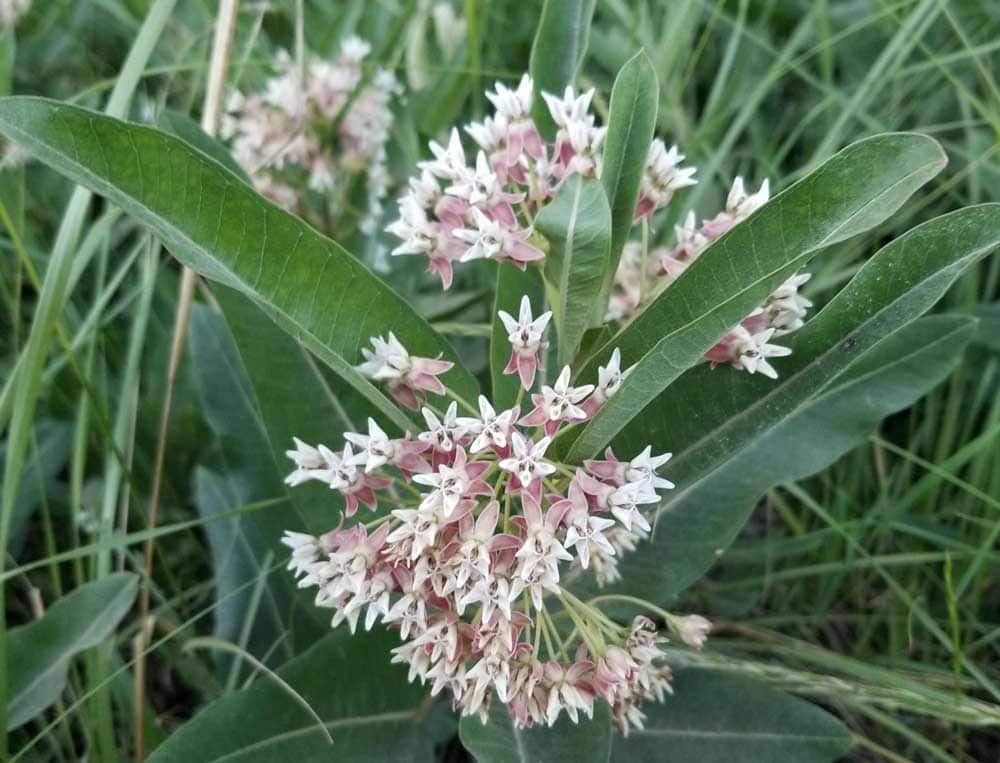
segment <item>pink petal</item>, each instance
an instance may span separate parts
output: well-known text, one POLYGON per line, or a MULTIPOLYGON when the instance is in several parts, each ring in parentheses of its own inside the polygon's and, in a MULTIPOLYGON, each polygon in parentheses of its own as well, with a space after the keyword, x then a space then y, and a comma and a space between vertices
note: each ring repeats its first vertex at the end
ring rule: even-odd
POLYGON ((524 389, 530 389, 533 385, 538 362, 536 355, 527 356, 518 354, 516 358, 517 369, 524 389))

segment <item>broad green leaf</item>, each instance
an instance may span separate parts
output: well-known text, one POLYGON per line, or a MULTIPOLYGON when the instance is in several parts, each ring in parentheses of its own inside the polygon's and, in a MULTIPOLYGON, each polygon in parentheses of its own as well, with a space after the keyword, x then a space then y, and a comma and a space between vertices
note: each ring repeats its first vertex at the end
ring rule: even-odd
POLYGON ((615 763, 656 760, 660 763, 733 763, 737 761, 759 761, 769 763, 832 763, 847 752, 851 744, 851 733, 842 723, 816 706, 747 678, 694 669, 685 669, 676 672, 673 695, 660 704, 648 702, 641 707, 647 717, 643 729, 632 730, 627 738, 615 737, 611 760, 615 763))
MULTIPOLYGON (((279 660, 292 657, 294 646, 287 638, 287 604, 295 594, 294 586, 282 567, 268 575, 263 564, 270 546, 277 546, 276 540, 264 537, 259 533, 252 516, 220 516, 236 507, 244 505, 260 492, 250 477, 235 470, 222 472, 199 464, 193 474, 193 501, 200 516, 208 519, 203 530, 207 538, 214 586, 213 637, 239 644, 246 633, 245 648, 255 655, 264 655, 276 643, 281 643, 277 656, 279 660), (263 591, 254 610, 256 583, 262 575, 269 576, 263 582, 263 591)), ((224 668, 231 663, 231 655, 213 655, 224 668)), ((272 510, 279 515, 287 513, 287 504, 272 510)), ((282 557, 272 556, 272 565, 285 556, 282 550, 282 557)))
POLYGON ((478 717, 462 717, 459 729, 462 743, 478 763, 606 763, 609 759, 612 743, 612 729, 609 709, 605 703, 595 702, 594 720, 581 719, 576 725, 564 713, 552 727, 515 728, 505 705, 494 696, 489 711, 488 723, 483 724, 478 717))
POLYGON ((138 578, 132 573, 118 573, 82 586, 53 603, 42 618, 26 625, 11 629, 8 638, 8 687, 7 730, 15 728, 30 720, 55 702, 65 688, 69 664, 72 658, 83 651, 95 647, 112 634, 120 621, 130 610, 138 589, 138 578))
POLYGON ((181 112, 167 109, 160 113, 157 119, 157 126, 164 131, 174 135, 183 140, 197 150, 214 159, 246 182, 250 182, 244 169, 238 164, 229 151, 220 141, 205 133, 199 124, 189 116, 181 112))
POLYGON ((861 440, 885 416, 910 404, 946 375, 968 338, 967 320, 946 318, 923 321, 896 338, 891 335, 934 305, 964 269, 1000 245, 1000 205, 992 204, 962 209, 920 225, 881 249, 825 308, 789 339, 794 353, 780 364, 781 377, 775 381, 705 365, 691 370, 650 406, 614 442, 619 452, 627 455, 651 443, 656 451, 675 451, 667 473, 678 486, 663 497, 654 539, 624 560, 627 584, 647 585, 662 601, 699 577, 739 530, 756 498, 773 485, 816 472, 861 440), (837 415, 821 426, 795 423, 825 413, 814 406, 831 395, 830 386, 848 384, 837 377, 858 373, 870 357, 883 358, 886 368, 855 404, 846 399, 837 415), (885 385, 882 397, 876 394, 878 380, 885 385))
POLYGON ((558 331, 557 363, 561 367, 570 363, 580 344, 594 310, 593 305, 601 296, 611 237, 611 214, 602 184, 596 179, 573 175, 563 183, 551 203, 543 209, 536 219, 535 226, 549 241, 550 249, 546 256, 544 269, 550 304, 558 331))
MULTIPOLYGON (((774 397, 771 405, 777 407, 765 431, 757 434, 751 444, 741 441, 729 458, 698 476, 682 477, 694 464, 667 471, 679 483, 660 506, 653 536, 621 559, 622 582, 608 589, 612 592, 625 592, 664 604, 697 580, 722 556, 747 520, 761 494, 775 485, 803 478, 822 470, 849 450, 862 444, 881 419, 914 403, 950 374, 972 335, 975 323, 966 317, 931 316, 910 324, 869 351, 829 390, 804 401, 788 403, 787 408, 774 397)), ((723 385, 711 384, 706 367, 690 378, 691 383, 702 381, 716 396, 735 389, 738 380, 723 385)), ((695 407, 702 401, 701 395, 687 400, 695 407)))
POLYGON ((511 347, 505 327, 498 317, 498 311, 503 310, 516 318, 522 296, 528 296, 536 318, 541 313, 544 302, 544 285, 539 271, 533 267, 522 272, 515 267, 502 265, 497 270, 497 283, 492 313, 492 333, 490 347, 490 367, 493 393, 492 401, 497 412, 513 406, 521 386, 517 374, 509 375, 503 373, 511 354, 511 347))
POLYGON ((532 106, 532 116, 542 135, 547 139, 555 138, 556 126, 541 95, 545 92, 561 96, 565 88, 573 84, 587 49, 591 23, 596 0, 545 0, 542 12, 531 50, 529 69, 534 86, 534 98, 532 106))
MULTIPOLYGON (((207 457, 194 472, 194 502, 201 516, 212 516, 249 503, 286 495, 286 489, 272 454, 256 396, 235 343, 222 316, 203 305, 196 305, 192 315, 189 341, 193 373, 201 410, 217 441, 207 457)), ((320 533, 334 523, 311 520, 303 507, 289 496, 289 501, 248 515, 210 522, 207 532, 212 553, 211 563, 218 582, 216 599, 225 602, 215 614, 215 634, 221 638, 232 638, 242 630, 248 604, 268 551, 275 562, 287 556, 287 550, 279 541, 285 529, 320 533)), ((285 628, 293 637, 282 641, 278 654, 290 657, 298 647, 316 637, 326 618, 318 613, 283 569, 271 573, 251 634, 250 649, 257 655, 256 647, 285 628), (297 628, 291 628, 290 614, 302 615, 297 628), (292 607, 297 600, 303 606, 292 607)), ((337 496, 327 489, 332 506, 337 506, 337 496)), ((272 323, 266 330, 281 333, 272 323)), ((300 389, 301 384, 289 385, 290 389, 300 389)))
POLYGON ((333 632, 277 672, 318 714, 334 740, 332 748, 309 713, 272 678, 259 674, 250 687, 229 694, 202 710, 173 734, 150 757, 151 763, 237 761, 300 763, 311 761, 433 761, 433 753, 423 720, 427 709, 421 686, 406 682, 407 667, 391 664, 389 650, 398 644, 398 635, 378 628, 352 638, 345 628, 333 632))
POLYGON ((821 249, 870 229, 890 216, 913 192, 940 171, 946 161, 940 147, 933 139, 917 134, 899 133, 874 136, 851 145, 784 191, 709 247, 690 268, 592 358, 580 376, 584 381, 596 377, 597 365, 606 361, 615 346, 621 349, 623 367, 636 367, 617 393, 578 434, 572 429, 561 439, 560 448, 565 448, 566 440, 576 437, 569 450, 570 463, 593 456, 682 373, 702 359, 704 352, 821 249))
POLYGON ((658 107, 659 87, 657 76, 652 64, 644 51, 640 51, 622 67, 615 81, 611 96, 601 178, 611 210, 612 234, 608 261, 604 271, 601 298, 592 314, 594 326, 603 323, 607 302, 623 247, 632 227, 648 152, 655 131, 658 107))
POLYGON ((477 387, 474 379, 461 365, 451 347, 397 295, 346 251, 295 217, 259 196, 236 176, 180 139, 150 128, 106 117, 86 110, 38 98, 12 97, 0 100, 0 131, 76 182, 103 194, 155 231, 178 259, 204 276, 246 293, 266 308, 275 321, 304 344, 399 427, 406 428, 408 419, 385 394, 354 370, 370 337, 392 330, 412 353, 423 356, 443 355, 457 365, 442 378, 460 397, 474 402, 477 387))

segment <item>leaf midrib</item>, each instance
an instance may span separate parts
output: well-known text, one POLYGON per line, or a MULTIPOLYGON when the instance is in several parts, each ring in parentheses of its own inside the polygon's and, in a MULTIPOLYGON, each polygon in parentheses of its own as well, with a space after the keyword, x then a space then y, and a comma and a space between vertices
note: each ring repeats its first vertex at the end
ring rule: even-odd
MULTIPOLYGON (((741 289, 709 311, 703 313, 665 335, 648 349, 636 363, 637 367, 664 345, 680 334, 685 333, 694 326, 707 320, 746 293, 756 288, 759 284, 800 263, 828 245, 834 235, 842 230, 845 222, 814 245, 806 249, 799 255, 785 262, 782 266, 772 270, 741 289)), ((924 164, 896 181, 867 202, 861 209, 865 208, 882 198, 901 183, 926 171, 940 162, 932 161, 924 164)), ((598 363, 597 358, 605 355, 607 351, 635 321, 626 325, 593 356, 592 365, 598 363)), ((593 419, 587 425, 570 447, 570 461, 579 453, 578 443, 585 438, 597 419, 593 419)), ((629 421, 623 423, 611 425, 618 428, 609 434, 601 436, 603 440, 608 441, 621 431, 629 421)), ((590 448, 590 457, 597 453, 601 446, 590 448)), ((674 374, 670 381, 680 376, 679 372, 674 374)), ((852 219, 859 213, 860 209, 852 215, 852 219)))
MULTIPOLYGON (((49 144, 38 140, 8 120, 4 120, 8 130, 19 137, 19 141, 33 146, 39 154, 53 156, 70 165, 81 175, 89 179, 94 185, 103 189, 103 195, 116 200, 123 207, 135 206, 172 233, 174 239, 209 260, 227 274, 247 295, 251 296, 268 312, 280 315, 288 324, 293 325, 309 340, 310 349, 323 355, 324 359, 345 381, 373 403, 397 425, 405 431, 412 423, 373 385, 362 378, 351 379, 353 369, 349 363, 329 348, 311 331, 271 301, 261 292, 233 270, 229 263, 222 263, 210 254, 206 248, 193 241, 190 236, 164 217, 151 209, 137 197, 126 194, 81 164, 78 149, 76 158, 54 148, 49 144)), ((229 170, 212 158, 192 153, 192 157, 199 161, 214 164, 222 173, 226 188, 230 188, 229 170)), ((322 249, 326 263, 336 255, 324 245, 322 249)), ((103 146, 103 141, 97 136, 98 145, 103 146)), ((88 117, 89 124, 93 125, 93 117, 88 117)), ((55 107, 54 114, 58 114, 59 107, 55 107)), ((236 181, 245 186, 239 179, 233 176, 236 181)), ((68 133, 73 137, 71 128, 68 133)))
MULTIPOLYGON (((324 721, 323 726, 329 730, 372 725, 385 722, 389 723, 411 721, 416 718, 420 710, 419 706, 410 710, 390 712, 365 716, 352 716, 324 721)), ((237 758, 251 751, 263 750, 273 745, 278 744, 319 731, 317 724, 313 724, 272 736, 258 742, 237 749, 218 757, 211 759, 210 763, 216 763, 237 758)), ((334 739, 334 749, 337 744, 334 739)))
MULTIPOLYGON (((854 385, 888 369, 905 362, 911 355, 907 355, 853 379, 844 388, 834 387, 835 381, 849 369, 848 365, 828 380, 823 388, 818 393, 805 398, 785 415, 766 429, 756 435, 754 440, 758 440, 775 430, 797 416, 805 409, 813 406, 828 395, 854 385)), ((686 485, 684 489, 672 491, 669 498, 657 506, 656 518, 670 509, 707 481, 717 472, 751 447, 753 443, 749 441, 741 447, 732 451, 707 470, 686 485)), ((700 438, 694 446, 685 450, 676 461, 682 463, 691 457, 692 452, 705 441, 729 427, 721 425, 700 438)), ((749 414, 764 400, 776 394, 780 389, 775 389, 750 406, 726 421, 726 425, 749 414)), ((949 341, 956 334, 965 330, 965 326, 960 326, 929 345, 922 347, 921 351, 949 341)), ((833 352, 832 348, 802 369, 803 372, 817 362, 833 352)), ((797 374, 789 379, 800 378, 797 374)))

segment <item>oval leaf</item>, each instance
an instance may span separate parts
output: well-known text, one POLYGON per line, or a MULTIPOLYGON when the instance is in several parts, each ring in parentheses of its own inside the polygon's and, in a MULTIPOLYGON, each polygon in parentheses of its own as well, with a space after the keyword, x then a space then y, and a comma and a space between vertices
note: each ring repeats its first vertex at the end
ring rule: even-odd
POLYGON ((150 763, 233 761, 286 763, 290 761, 430 761, 433 756, 427 730, 423 728, 422 688, 406 681, 406 667, 390 664, 388 650, 399 643, 395 634, 379 629, 354 639, 344 629, 330 634, 278 671, 278 675, 314 709, 335 741, 332 747, 309 713, 288 691, 268 676, 258 676, 250 687, 227 695, 201 711, 166 740, 150 757, 150 763))
POLYGON ((105 196, 152 228, 177 258, 197 272, 247 294, 266 309, 271 318, 297 338, 401 428, 408 426, 408 418, 377 388, 353 369, 370 337, 394 331, 411 352, 422 357, 442 354, 457 365, 442 378, 459 396, 471 402, 477 395, 476 381, 461 365, 451 347, 401 298, 347 252, 297 218, 261 197, 230 171, 181 140, 151 128, 114 119, 86 110, 39 98, 11 97, 0 100, 0 131, 69 178, 105 196))
POLYGON ((622 560, 626 585, 645 587, 664 601, 702 575, 739 531, 757 497, 775 484, 815 473, 862 439, 885 416, 912 403, 946 375, 969 337, 967 319, 928 319, 891 342, 884 340, 934 305, 964 269, 1000 245, 1000 205, 990 204, 957 211, 920 225, 876 253, 841 292, 794 336, 793 350, 776 381, 703 365, 682 376, 614 441, 616 449, 631 454, 651 443, 656 451, 675 450, 668 474, 679 485, 661 502, 653 540, 622 560), (871 388, 857 401, 844 400, 830 421, 817 401, 827 398, 833 385, 844 386, 873 356, 885 364, 884 372, 870 379, 871 388), (824 426, 817 426, 815 416, 823 416, 824 426))
POLYGON ((569 364, 575 354, 588 327, 595 303, 601 297, 611 238, 611 212, 600 181, 574 174, 562 184, 552 202, 536 217, 535 226, 549 241, 550 249, 545 259, 544 273, 549 291, 549 299, 558 331, 557 363, 560 367, 569 364))
POLYGON ((675 673, 674 694, 661 704, 647 703, 642 707, 647 716, 644 729, 631 731, 628 738, 615 738, 612 760, 618 763, 655 760, 661 763, 732 763, 736 761, 766 761, 770 763, 831 763, 847 752, 851 742, 851 734, 839 721, 815 706, 753 680, 694 669, 685 669, 675 673))
POLYGON ((583 718, 576 725, 564 713, 552 727, 514 728, 506 707, 494 696, 490 706, 488 722, 484 725, 478 717, 463 717, 459 727, 461 742, 478 763, 607 763, 611 752, 612 730, 609 709, 605 703, 595 703, 594 720, 583 718))
POLYGON ((594 455, 686 369, 701 361, 704 353, 820 249, 854 236, 884 221, 918 188, 939 172, 946 162, 940 146, 930 138, 916 134, 899 133, 876 136, 851 145, 787 189, 710 246, 683 275, 597 353, 580 376, 585 380, 595 379, 597 365, 606 361, 615 347, 620 347, 623 366, 636 366, 617 393, 577 435, 570 429, 568 435, 576 438, 568 452, 571 464, 594 455))
POLYGON ((624 244, 632 227, 648 152, 655 131, 658 108, 659 84, 653 65, 644 51, 639 51, 621 69, 614 83, 609 108, 608 128, 605 143, 601 178, 611 210, 612 234, 609 258, 603 277, 603 290, 593 317, 595 326, 603 322, 605 309, 624 244))
POLYGON ((9 730, 22 725, 56 702, 65 687, 70 660, 82 651, 95 647, 111 635, 121 620, 130 610, 138 589, 138 577, 131 573, 118 573, 84 585, 56 601, 40 619, 27 625, 11 629, 8 638, 8 687, 7 726, 9 730))
MULTIPOLYGON (((621 559, 622 582, 610 588, 664 604, 697 580, 723 555, 749 517, 760 495, 777 484, 804 478, 823 469, 852 448, 860 445, 883 418, 913 404, 950 374, 974 331, 974 320, 953 316, 933 316, 917 321, 885 340, 864 356, 828 392, 815 396, 777 417, 765 433, 756 436, 752 446, 741 448, 722 464, 692 481, 675 499, 671 494, 661 506, 652 538, 621 559)), ((691 380, 708 381, 702 373, 691 380)))

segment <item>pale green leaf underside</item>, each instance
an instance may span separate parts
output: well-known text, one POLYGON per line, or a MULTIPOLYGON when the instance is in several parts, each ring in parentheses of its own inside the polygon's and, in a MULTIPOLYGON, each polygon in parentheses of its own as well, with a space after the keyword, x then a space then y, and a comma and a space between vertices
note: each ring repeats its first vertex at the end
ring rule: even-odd
POLYGON ((604 189, 597 179, 573 175, 562 184, 554 199, 536 218, 536 227, 549 241, 550 249, 545 260, 545 273, 550 295, 549 300, 558 330, 558 365, 562 367, 571 361, 590 322, 595 302, 600 298, 610 245, 611 215, 604 189))
POLYGON ((130 573, 118 573, 84 585, 56 601, 40 619, 10 631, 8 647, 8 729, 17 728, 57 701, 65 686, 69 662, 76 655, 99 644, 111 634, 130 609, 137 593, 137 577, 130 573))
POLYGON ((737 761, 758 761, 770 763, 832 763, 849 750, 851 733, 835 718, 815 706, 750 679, 685 668, 675 674, 674 693, 661 704, 647 703, 641 708, 647 715, 644 729, 631 731, 627 738, 616 737, 611 758, 614 763, 655 760, 661 763, 733 763, 737 761))
POLYGON ((552 727, 538 726, 527 729, 515 728, 505 705, 494 696, 489 711, 488 722, 484 725, 478 717, 462 717, 459 728, 461 741, 478 763, 606 763, 610 757, 613 734, 609 710, 606 704, 596 701, 593 721, 582 717, 577 725, 563 713, 552 727))

